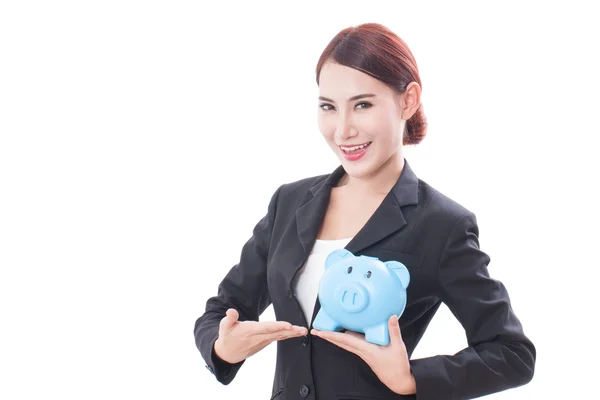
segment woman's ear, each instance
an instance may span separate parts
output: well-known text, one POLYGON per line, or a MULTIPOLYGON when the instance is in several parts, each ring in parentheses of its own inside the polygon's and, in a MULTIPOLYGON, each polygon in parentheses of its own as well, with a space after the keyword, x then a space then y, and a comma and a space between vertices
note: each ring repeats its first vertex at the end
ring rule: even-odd
POLYGON ((421 88, 418 83, 414 81, 407 85, 406 90, 402 94, 398 94, 397 102, 400 113, 400 118, 404 120, 409 120, 415 113, 419 107, 421 102, 421 88))

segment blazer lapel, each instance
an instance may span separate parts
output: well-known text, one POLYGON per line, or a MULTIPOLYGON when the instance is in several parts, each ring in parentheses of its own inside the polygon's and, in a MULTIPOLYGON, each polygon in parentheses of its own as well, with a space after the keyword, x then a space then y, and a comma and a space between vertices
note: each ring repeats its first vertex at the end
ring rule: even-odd
MULTIPOLYGON (((402 210, 404 206, 418 204, 418 180, 405 157, 403 169, 396 183, 370 218, 362 228, 347 245, 346 249, 357 255, 362 251, 401 229, 407 224, 402 210)), ((289 288, 296 273, 306 260, 314 244, 328 205, 332 188, 339 180, 345 172, 341 164, 327 178, 316 183, 309 189, 309 200, 296 211, 296 221, 298 236, 303 248, 303 261, 296 266, 287 283, 289 288)), ((320 303, 317 297, 310 325, 310 328, 320 308, 320 303)))
POLYGON ((295 213, 298 237, 306 254, 310 252, 313 246, 320 227, 324 218, 329 202, 332 187, 338 182, 345 172, 344 167, 340 165, 325 179, 312 185, 309 190, 308 201, 303 205, 297 209, 295 213))

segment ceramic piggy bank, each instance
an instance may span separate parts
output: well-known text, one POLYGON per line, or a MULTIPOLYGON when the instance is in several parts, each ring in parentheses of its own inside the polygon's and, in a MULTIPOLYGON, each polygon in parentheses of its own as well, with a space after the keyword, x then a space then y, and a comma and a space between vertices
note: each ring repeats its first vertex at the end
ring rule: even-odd
POLYGON ((364 255, 357 257, 345 249, 337 249, 330 253, 325 260, 325 271, 319 283, 318 296, 321 307, 313 323, 313 327, 319 330, 336 331, 343 329, 364 333, 366 341, 380 345, 388 345, 390 341, 388 326, 388 319, 393 315, 400 317, 406 305, 406 289, 409 285, 410 277, 408 270, 403 264, 397 261, 382 262, 378 258, 364 255))

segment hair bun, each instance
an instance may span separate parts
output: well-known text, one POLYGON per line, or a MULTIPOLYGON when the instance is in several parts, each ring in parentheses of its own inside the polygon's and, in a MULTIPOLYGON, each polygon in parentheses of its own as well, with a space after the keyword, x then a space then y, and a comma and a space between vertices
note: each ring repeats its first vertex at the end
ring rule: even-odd
POLYGON ((425 116, 422 103, 411 118, 407 120, 403 142, 404 145, 415 145, 419 143, 423 140, 426 135, 427 127, 427 120, 425 116))

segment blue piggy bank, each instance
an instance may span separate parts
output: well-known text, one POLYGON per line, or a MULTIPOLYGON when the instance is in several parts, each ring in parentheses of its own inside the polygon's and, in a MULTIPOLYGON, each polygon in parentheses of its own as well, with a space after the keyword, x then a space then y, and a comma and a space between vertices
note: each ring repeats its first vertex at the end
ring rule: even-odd
POLYGON ((393 315, 401 316, 406 305, 406 290, 410 281, 410 276, 406 266, 397 261, 382 262, 378 258, 364 255, 357 257, 345 249, 337 249, 330 253, 325 260, 325 271, 319 283, 318 296, 321 307, 313 323, 313 327, 319 330, 330 331, 338 331, 342 329, 363 333, 368 342, 384 346, 390 343, 388 324, 388 319, 393 315))

